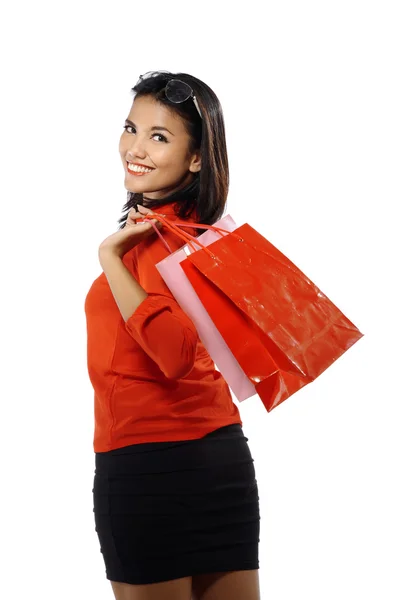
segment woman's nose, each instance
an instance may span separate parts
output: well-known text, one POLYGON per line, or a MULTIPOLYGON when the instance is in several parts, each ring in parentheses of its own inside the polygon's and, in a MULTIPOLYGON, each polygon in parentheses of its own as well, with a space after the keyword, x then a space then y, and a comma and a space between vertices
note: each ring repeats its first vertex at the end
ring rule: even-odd
POLYGON ((138 156, 142 157, 146 155, 146 151, 145 144, 144 140, 137 135, 136 135, 132 141, 130 145, 130 153, 133 157, 138 156))

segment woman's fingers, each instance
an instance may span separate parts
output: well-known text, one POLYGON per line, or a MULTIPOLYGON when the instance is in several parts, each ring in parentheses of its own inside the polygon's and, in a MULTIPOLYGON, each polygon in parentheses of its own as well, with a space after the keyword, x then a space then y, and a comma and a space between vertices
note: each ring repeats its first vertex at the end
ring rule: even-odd
MULTIPOLYGON (((147 218, 151 218, 151 215, 155 213, 151 210, 146 208, 141 205, 137 205, 137 211, 133 208, 128 212, 127 221, 127 225, 131 225, 142 224, 143 219, 147 217, 147 218), (139 223, 136 222, 139 221, 139 223)), ((162 229, 162 223, 155 218, 155 223, 158 229, 162 229)))
POLYGON ((143 217, 153 214, 152 211, 138 204, 137 209, 133 208, 129 211, 127 218, 127 221, 131 224, 136 224, 137 219, 143 219, 143 217))
POLYGON ((143 218, 143 215, 135 210, 133 207, 128 213, 127 218, 127 223, 132 224, 136 224, 137 219, 139 219, 143 218))

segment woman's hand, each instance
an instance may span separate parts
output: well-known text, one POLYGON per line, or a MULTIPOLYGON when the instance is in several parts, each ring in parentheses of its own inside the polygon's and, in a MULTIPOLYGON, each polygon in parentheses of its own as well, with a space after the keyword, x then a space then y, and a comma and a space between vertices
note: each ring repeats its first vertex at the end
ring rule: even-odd
MULTIPOLYGON (((99 257, 105 253, 112 254, 121 258, 130 250, 155 232, 151 223, 137 223, 137 220, 150 216, 153 212, 145 207, 138 205, 138 211, 131 209, 128 214, 126 224, 124 228, 106 238, 101 244, 99 248, 99 257)), ((158 229, 161 229, 162 225, 159 221, 152 219, 153 223, 155 223, 158 229)))

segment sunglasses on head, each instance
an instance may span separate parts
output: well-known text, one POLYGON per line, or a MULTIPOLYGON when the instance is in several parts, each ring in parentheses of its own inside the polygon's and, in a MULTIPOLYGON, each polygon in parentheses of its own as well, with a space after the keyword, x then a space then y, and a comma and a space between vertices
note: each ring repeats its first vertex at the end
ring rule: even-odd
MULTIPOLYGON (((196 98, 190 85, 178 79, 170 79, 165 88, 165 94, 168 100, 174 103, 182 103, 192 97, 195 106, 201 118, 202 118, 201 112, 196 98)), ((150 71, 140 76, 136 86, 142 81, 161 74, 169 74, 169 71, 150 71)))

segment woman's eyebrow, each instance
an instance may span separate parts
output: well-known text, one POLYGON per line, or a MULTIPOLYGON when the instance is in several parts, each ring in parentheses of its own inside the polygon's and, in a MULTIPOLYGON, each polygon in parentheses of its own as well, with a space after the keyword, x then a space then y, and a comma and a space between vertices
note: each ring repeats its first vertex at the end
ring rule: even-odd
MULTIPOLYGON (((151 131, 158 130, 163 130, 168 132, 172 135, 176 135, 169 130, 165 127, 159 126, 153 126, 151 129, 151 131)), ((126 119, 125 123, 136 128, 136 126, 131 120, 127 119, 126 119)))

